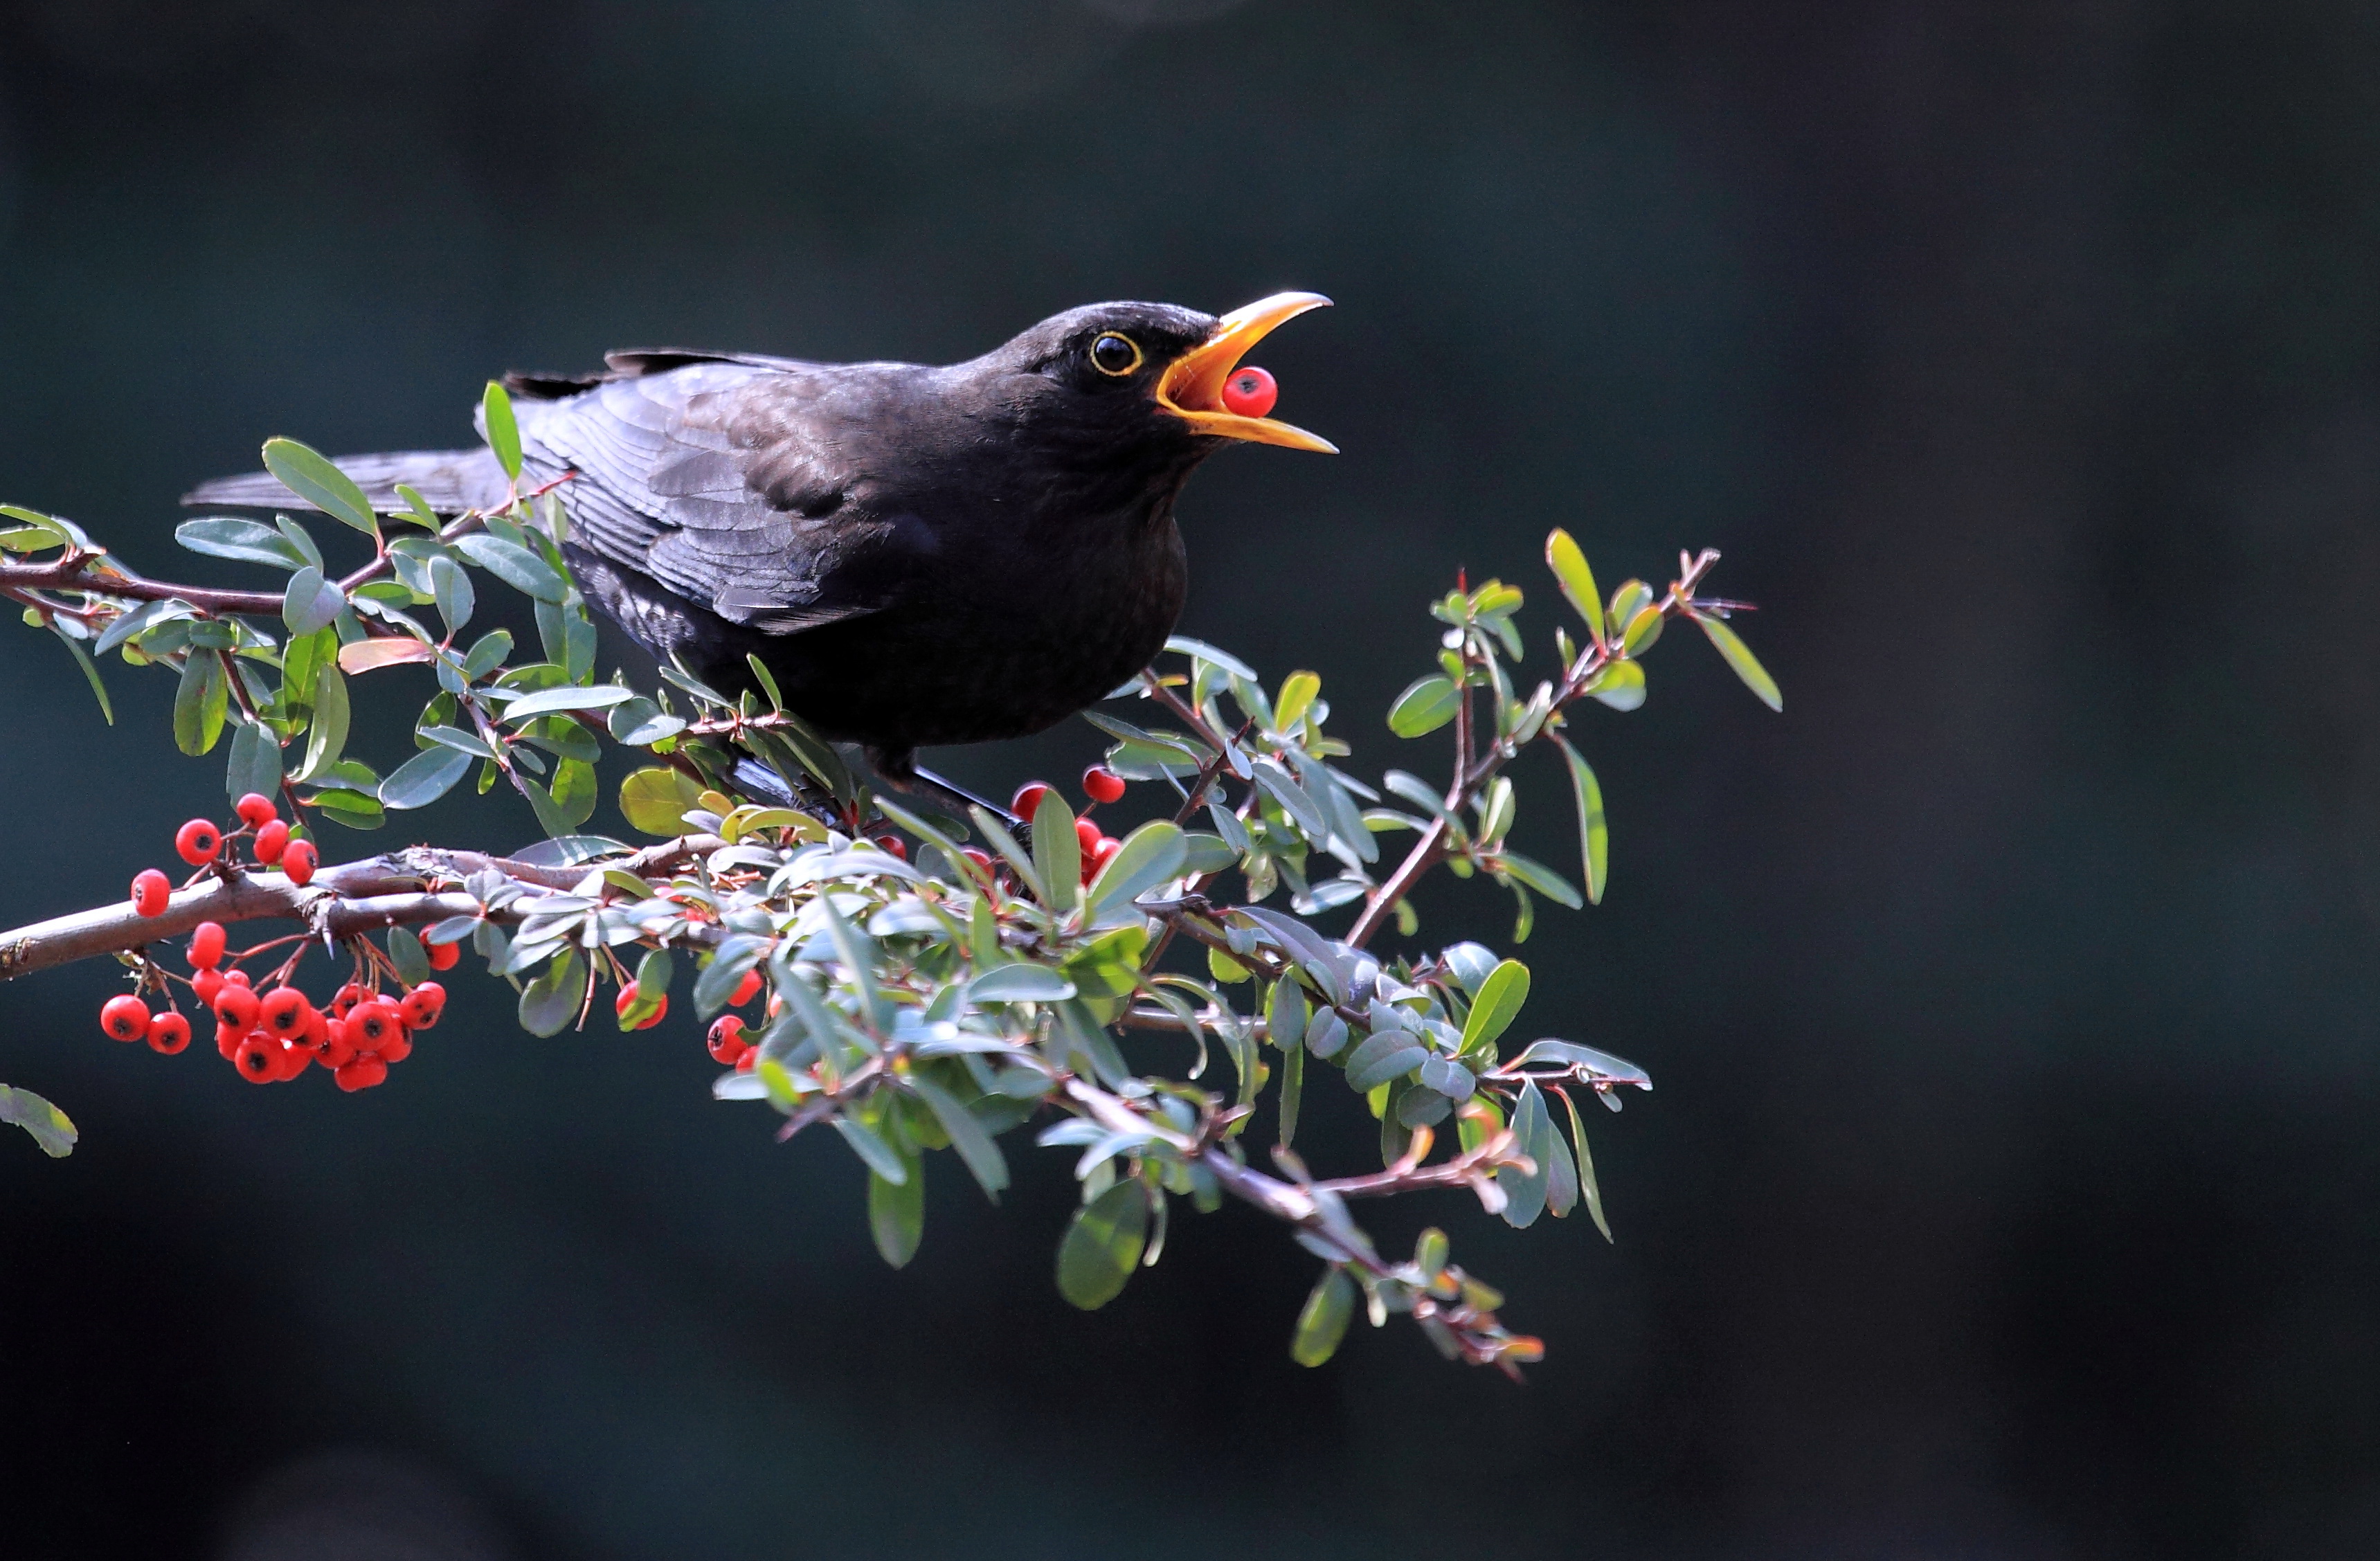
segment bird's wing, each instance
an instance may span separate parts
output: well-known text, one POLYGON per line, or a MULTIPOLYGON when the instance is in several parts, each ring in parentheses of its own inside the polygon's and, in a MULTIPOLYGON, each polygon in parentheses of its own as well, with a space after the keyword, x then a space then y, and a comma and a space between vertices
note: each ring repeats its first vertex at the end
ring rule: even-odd
POLYGON ((613 377, 564 398, 517 404, 525 450, 536 464, 579 474, 565 490, 577 544, 735 622, 773 634, 788 634, 879 610, 898 598, 916 540, 902 525, 852 514, 851 497, 867 480, 844 435, 864 417, 873 388, 846 367, 655 353, 613 356, 613 377))

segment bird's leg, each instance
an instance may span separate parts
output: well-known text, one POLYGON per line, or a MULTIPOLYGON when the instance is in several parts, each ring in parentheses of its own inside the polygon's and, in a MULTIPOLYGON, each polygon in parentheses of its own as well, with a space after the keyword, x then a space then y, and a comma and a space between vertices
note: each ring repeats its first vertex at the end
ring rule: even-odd
POLYGON ((1030 826, 1005 808, 915 764, 914 750, 870 748, 865 750, 873 768, 887 785, 930 804, 957 820, 968 821, 970 808, 981 808, 999 820, 1029 850, 1030 826))

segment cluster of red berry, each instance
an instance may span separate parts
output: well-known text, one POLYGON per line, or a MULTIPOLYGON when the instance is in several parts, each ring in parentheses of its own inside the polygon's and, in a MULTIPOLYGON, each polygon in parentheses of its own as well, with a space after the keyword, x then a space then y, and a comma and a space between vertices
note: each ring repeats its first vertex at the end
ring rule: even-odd
MULTIPOLYGON (((340 989, 326 1010, 318 1009, 298 988, 283 984, 259 995, 246 971, 222 968, 227 938, 222 925, 207 921, 194 930, 187 954, 196 973, 188 985, 214 1017, 217 1049, 244 1077, 260 1083, 294 1081, 312 1063, 331 1070, 342 1090, 366 1089, 385 1081, 388 1067, 410 1055, 412 1033, 436 1025, 442 1014, 446 994, 437 982, 423 981, 395 1000, 352 982, 340 989)), ((172 1008, 153 1013, 139 996, 124 993, 103 1004, 101 1018, 103 1031, 121 1042, 145 1041, 165 1055, 181 1052, 190 1040, 190 1025, 172 1008)), ((460 953, 454 946, 431 946, 432 964, 450 968, 460 953)))
MULTIPOLYGON (((320 862, 316 848, 310 841, 292 837, 292 826, 279 818, 274 802, 260 793, 244 794, 234 806, 242 825, 226 835, 211 821, 198 817, 184 823, 175 836, 176 850, 188 864, 201 869, 217 865, 227 843, 249 836, 253 858, 259 865, 277 865, 292 883, 301 887, 310 882, 320 862)), ((152 867, 140 873, 132 879, 130 899, 139 915, 161 916, 167 907, 174 886, 164 872, 152 867)))
MULTIPOLYGON (((1119 802, 1127 788, 1124 780, 1104 766, 1094 766, 1085 771, 1081 783, 1088 805, 1075 824, 1080 849, 1082 881, 1087 885, 1121 847, 1121 841, 1103 832, 1088 816, 1098 805, 1119 802)), ((1012 802, 1012 812, 1029 823, 1051 787, 1041 781, 1031 781, 1020 788, 1012 802)), ((981 853, 970 851, 967 854, 972 858, 981 853)))

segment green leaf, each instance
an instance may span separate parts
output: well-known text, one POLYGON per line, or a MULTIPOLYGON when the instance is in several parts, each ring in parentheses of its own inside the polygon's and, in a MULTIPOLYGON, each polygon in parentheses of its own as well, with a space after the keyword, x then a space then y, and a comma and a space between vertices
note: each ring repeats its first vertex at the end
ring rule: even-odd
POLYGON ((1020 962, 997 967, 975 977, 967 986, 968 1000, 975 1004, 1060 1001, 1075 996, 1075 985, 1060 972, 1042 966, 1020 962))
POLYGON ((440 519, 418 490, 407 484, 395 484, 395 495, 407 506, 400 516, 432 531, 441 529, 440 519))
POLYGON ((262 453, 265 466, 298 497, 337 520, 378 539, 378 524, 366 497, 355 482, 328 459, 303 443, 285 438, 274 438, 264 442, 262 453))
MULTIPOLYGON (((103 712, 103 720, 111 726, 114 722, 112 704, 96 665, 79 641, 60 629, 53 623, 52 631, 67 647, 83 672, 103 712)), ((215 659, 210 655, 207 659, 215 659)))
POLYGON ((1358 1287, 1342 1266, 1334 1265, 1326 1270, 1307 1298, 1294 1328, 1290 1352, 1294 1362, 1312 1368, 1323 1364, 1336 1352, 1352 1318, 1358 1297, 1358 1287))
POLYGON ((538 1036, 552 1036, 575 1021, 583 1004, 587 989, 585 969, 576 948, 565 948, 522 991, 517 1012, 522 1028, 538 1036))
POLYGON ((1085 893, 1094 917, 1111 905, 1126 904, 1154 887, 1181 874, 1188 852, 1184 831, 1169 821, 1157 820, 1145 824, 1124 838, 1114 855, 1098 873, 1085 893))
POLYGON ((1303 1081, 1306 1053, 1300 1035, 1293 1033, 1282 1048, 1280 1094, 1278 1103, 1278 1140, 1283 1149, 1293 1145, 1302 1105, 1303 1081))
POLYGON ((1650 647, 1658 637, 1666 623, 1666 615, 1658 606, 1647 605, 1637 611, 1626 623, 1621 638, 1621 654, 1633 659, 1650 647))
POLYGON ((332 624, 347 603, 338 586, 325 579, 321 570, 310 564, 295 571, 284 595, 283 619, 292 636, 310 635, 332 624))
POLYGON ((1080 849, 1074 811, 1054 788, 1044 793, 1031 821, 1033 861, 1050 910, 1062 914, 1075 910, 1081 903, 1080 849))
POLYGON ((556 765, 551 793, 557 812, 574 829, 584 825, 592 817, 600 797, 600 782, 594 765, 583 758, 565 757, 556 765))
POLYGON ((450 636, 459 632, 472 617, 476 604, 476 592, 468 571, 449 558, 440 556, 430 559, 427 569, 434 602, 450 636))
POLYGON ((869 1171, 868 1207, 870 1232, 880 1254, 892 1268, 903 1268, 914 1256, 921 1241, 923 1213, 922 1167, 897 1182, 869 1171))
POLYGON ((1063 1299, 1082 1310, 1097 1310, 1119 1295, 1143 1255, 1148 1220, 1148 1196, 1138 1180, 1124 1179, 1076 1211, 1061 1242, 1057 1259, 1057 1286, 1063 1299))
POLYGON ((1548 1109, 1547 1128, 1539 1136, 1547 1186, 1546 1195, 1547 1212, 1556 1218, 1566 1218, 1579 1202, 1581 1185, 1576 1167, 1559 1127, 1553 1123, 1548 1109))
POLYGON ((228 684, 220 653, 194 649, 188 655, 174 706, 173 721, 176 744, 182 752, 195 756, 210 752, 221 734, 228 700, 228 684))
POLYGON ((283 769, 281 748, 271 733, 259 723, 243 723, 235 732, 229 750, 226 783, 228 796, 235 801, 250 793, 269 797, 274 796, 281 783, 283 769))
POLYGON ((1645 675, 1641 666, 1632 661, 1614 661, 1607 666, 1588 686, 1587 692, 1594 697, 1617 710, 1631 711, 1642 707, 1646 697, 1645 675))
POLYGON ((1564 528, 1556 528, 1547 537, 1546 560, 1567 599, 1585 622, 1596 643, 1602 644, 1606 634, 1602 599, 1591 570, 1580 548, 1564 528))
POLYGON ((1608 882, 1609 854, 1608 825, 1600 785, 1591 767, 1567 740, 1556 735, 1555 740, 1564 756, 1572 786, 1587 899, 1590 903, 1600 903, 1608 882))
POLYGON ((1498 865, 1508 877, 1570 909, 1580 909, 1584 901, 1577 889, 1548 866, 1520 853, 1507 850, 1496 858, 1498 865))
POLYGON ((13 1123, 24 1129, 47 1156, 55 1158, 68 1156, 79 1137, 78 1130, 66 1114, 47 1099, 29 1090, 0 1084, 0 1122, 13 1123))
POLYGON ((309 565, 321 572, 327 572, 324 557, 309 532, 296 521, 287 515, 276 515, 275 527, 303 556, 309 565))
POLYGON ((292 570, 310 566, 308 558, 276 529, 258 522, 232 517, 208 517, 183 522, 176 528, 176 538, 184 549, 205 555, 292 570))
POLYGON ((383 807, 375 794, 358 790, 338 788, 313 793, 310 799, 320 808, 323 816, 352 829, 370 829, 380 828, 386 820, 383 807))
POLYGON ((1524 1004, 1531 986, 1530 972, 1521 962, 1507 959, 1500 962, 1479 986, 1464 1026, 1461 1049, 1466 1054, 1488 1046, 1503 1034, 1524 1004))
POLYGON ((997 1193, 1009 1185, 1009 1174, 1002 1154, 988 1131, 953 1095, 920 1073, 911 1074, 908 1086, 925 1102, 950 1139, 953 1146, 989 1197, 997 1203, 997 1193))
POLYGON ((1509 1201, 1502 1216, 1515 1228, 1524 1228, 1533 1224, 1545 1208, 1548 1165, 1540 1141, 1550 1133, 1550 1125, 1540 1091, 1533 1081, 1524 1083, 1511 1122, 1517 1150, 1536 1160, 1536 1169, 1524 1172, 1509 1166, 1496 1172, 1497 1183, 1505 1190, 1509 1201))
POLYGON ((344 678, 334 655, 322 658, 315 675, 312 719, 305 759, 297 778, 303 781, 320 776, 341 759, 349 726, 349 702, 344 678))
POLYGON ((454 545, 474 563, 527 595, 542 601, 560 603, 567 597, 568 584, 541 558, 523 546, 483 533, 473 532, 459 538, 454 545))
POLYGON ((499 381, 490 380, 483 393, 482 418, 486 440, 509 478, 516 482, 522 470, 522 454, 519 432, 508 393, 499 381))
POLYGON ((418 753, 382 780, 378 793, 382 804, 388 809, 404 810, 423 807, 439 799, 463 778, 474 761, 472 754, 441 744, 418 753))
POLYGON ((783 701, 780 688, 771 671, 757 654, 748 654, 746 660, 770 702, 772 711, 783 711, 783 701))
POLYGON ((699 805, 701 786, 682 772, 663 766, 635 770, 621 782, 619 810, 629 824, 643 833, 672 838, 688 831, 682 816, 699 805))
POLYGON ((846 1116, 839 1115, 829 1119, 832 1126, 874 1174, 896 1183, 905 1183, 911 1180, 908 1167, 901 1156, 876 1131, 846 1116))
POLYGON ((1208 661, 1228 673, 1254 682, 1259 676, 1251 667, 1230 654, 1203 641, 1179 635, 1169 637, 1165 645, 1165 650, 1208 661))
POLYGON ((1415 738, 1435 731, 1453 719, 1460 703, 1460 695, 1454 684, 1444 675, 1431 674, 1415 681, 1394 701, 1387 720, 1391 731, 1401 737, 1415 738))
POLYGON ((1581 1196, 1596 1226, 1609 1242, 1614 1240, 1601 1200, 1590 1153, 1578 1111, 1569 1091, 1558 1091, 1567 1110, 1581 1196))
POLYGON ((1275 730, 1289 732, 1305 712, 1319 693, 1321 683, 1319 675, 1306 670, 1292 672, 1284 681, 1274 703, 1275 730))
POLYGON ((1726 623, 1696 612, 1695 621, 1746 687, 1773 710, 1782 713, 1781 692, 1774 680, 1742 639, 1726 623))

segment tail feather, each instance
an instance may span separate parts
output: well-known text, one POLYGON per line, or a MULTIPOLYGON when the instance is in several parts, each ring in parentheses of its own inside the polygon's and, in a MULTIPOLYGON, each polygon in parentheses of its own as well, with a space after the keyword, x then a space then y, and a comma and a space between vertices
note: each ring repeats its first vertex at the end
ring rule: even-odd
MULTIPOLYGON (((417 490, 435 513, 448 514, 501 505, 509 490, 505 475, 492 451, 482 449, 378 453, 334 457, 335 465, 359 486, 376 513, 394 513, 408 507, 395 492, 400 483, 417 490)), ((200 484, 181 499, 184 506, 298 510, 312 508, 269 472, 216 478, 200 484)))

